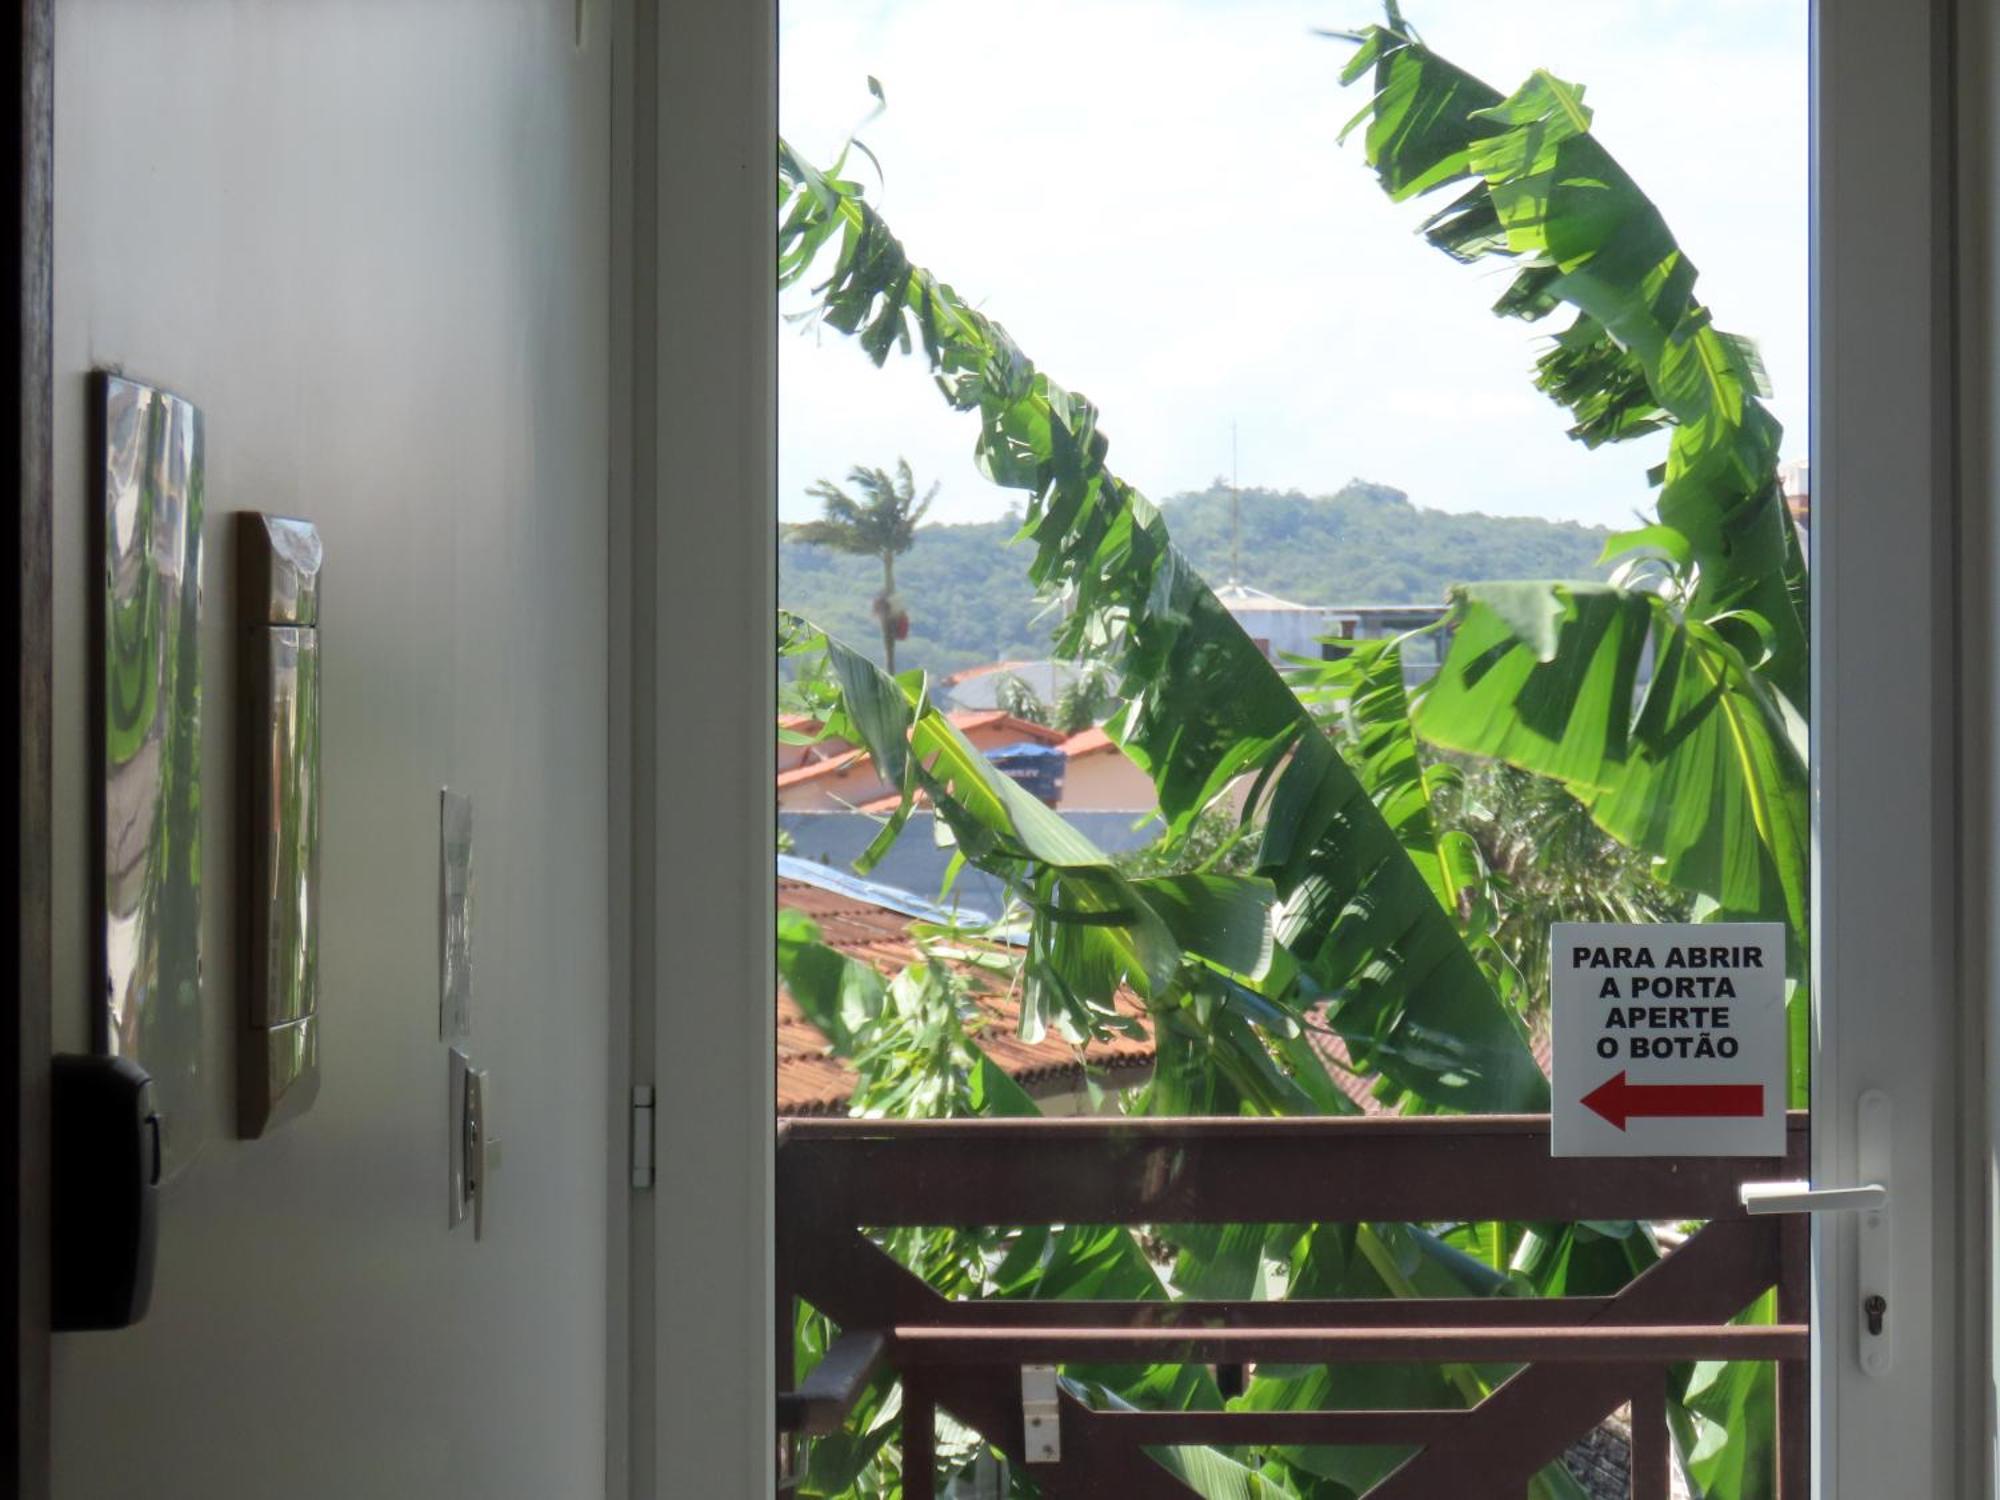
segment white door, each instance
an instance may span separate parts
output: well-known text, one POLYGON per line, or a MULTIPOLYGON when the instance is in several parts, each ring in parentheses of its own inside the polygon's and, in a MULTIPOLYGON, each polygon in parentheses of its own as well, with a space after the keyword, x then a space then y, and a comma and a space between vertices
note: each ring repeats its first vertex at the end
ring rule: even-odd
POLYGON ((1965 688, 1991 668, 1968 646, 1955 611, 1960 577, 1973 606, 1990 565, 1964 535, 1953 498, 1953 303, 1950 282, 1951 60, 1946 7, 1820 0, 1815 24, 1814 769, 1817 791, 1816 1000, 1813 1106, 1815 1175, 1826 1186, 1860 1179, 1860 1097, 1879 1089, 1892 1110, 1888 1270, 1861 1277, 1857 1214, 1816 1215, 1815 1397, 1818 1494, 1846 1497, 1986 1494, 1982 1451, 1989 1388, 1973 1246, 1986 1231, 1978 1201, 1986 1088, 1980 1030, 1958 944, 1962 918, 1960 828, 1971 828, 1994 768, 1983 736, 1968 735, 1962 764, 1955 713, 1965 688), (1888 1368, 1866 1374, 1859 1359, 1866 1300, 1883 1274, 1888 1368))
MULTIPOLYGON (((1987 1072, 1964 918, 1990 915, 1979 897, 1994 754, 1969 706, 1989 701, 1988 666, 1962 635, 1958 599, 1983 621, 1991 552, 1975 484, 1956 507, 1953 354, 1978 371, 1994 345, 1983 325, 1960 321, 1950 278, 1954 202, 1968 226, 1991 178, 1962 200, 1949 173, 1983 164, 1983 93, 1952 113, 1951 7, 1817 0, 1815 23, 1814 756, 1817 787, 1815 1178, 1824 1187, 1857 1182, 1856 1104, 1871 1089, 1892 1100, 1890 1364, 1881 1375, 1861 1371, 1863 1310, 1852 1215, 1815 1220, 1814 1491, 1851 1500, 1989 1493, 1984 1185, 1987 1072)), ((633 421, 656 424, 658 452, 636 448, 633 556, 659 583, 636 582, 635 747, 655 739, 659 794, 651 818, 635 821, 637 979, 649 974, 658 1015, 638 1018, 639 1052, 659 1078, 659 1186, 633 1215, 635 1336, 633 1494, 768 1491, 771 1448, 769 1012, 715 1004, 716 994, 768 994, 768 840, 741 836, 769 826, 768 724, 773 362, 768 165, 774 134, 772 5, 698 0, 661 27, 641 5, 634 68, 656 80, 632 137, 640 220, 633 286, 651 283, 658 315, 636 325, 633 421), (702 798, 666 799, 698 755, 702 798), (697 718, 707 738, 675 737, 697 718)), ((1958 51, 1975 82, 1995 40, 1963 16, 1958 51)))

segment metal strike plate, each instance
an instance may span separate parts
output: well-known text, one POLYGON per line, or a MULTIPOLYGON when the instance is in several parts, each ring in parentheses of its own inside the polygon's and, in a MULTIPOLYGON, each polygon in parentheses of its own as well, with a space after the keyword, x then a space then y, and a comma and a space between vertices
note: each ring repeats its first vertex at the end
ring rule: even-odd
MULTIPOLYGON (((1885 1192, 1884 1202, 1861 1210, 1857 1226, 1857 1291, 1865 1315, 1857 1321, 1859 1361, 1864 1373, 1878 1378, 1889 1373, 1893 1363, 1894 1262, 1889 1203, 1885 1192), (1877 1308, 1871 1315, 1867 1311, 1872 1302, 1877 1308)), ((1892 1117, 1889 1095, 1877 1089, 1863 1093, 1857 1103, 1857 1171, 1865 1182, 1888 1184, 1891 1167, 1892 1117)))
POLYGON ((1024 1449, 1027 1462, 1033 1464, 1061 1462, 1059 1389, 1054 1365, 1026 1365, 1021 1368, 1024 1449))

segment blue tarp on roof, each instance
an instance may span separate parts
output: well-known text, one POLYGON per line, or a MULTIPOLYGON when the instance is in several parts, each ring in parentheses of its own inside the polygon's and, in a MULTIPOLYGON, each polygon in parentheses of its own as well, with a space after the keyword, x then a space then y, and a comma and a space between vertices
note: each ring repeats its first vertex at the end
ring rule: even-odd
POLYGON ((914 893, 895 887, 874 883, 850 872, 825 864, 781 853, 777 857, 776 876, 870 903, 920 920, 944 924, 989 925, 993 919, 987 914, 962 908, 949 909, 914 893))
POLYGON ((992 748, 984 753, 988 761, 1046 804, 1053 806, 1060 801, 1067 760, 1066 752, 1060 747, 1028 742, 992 748))

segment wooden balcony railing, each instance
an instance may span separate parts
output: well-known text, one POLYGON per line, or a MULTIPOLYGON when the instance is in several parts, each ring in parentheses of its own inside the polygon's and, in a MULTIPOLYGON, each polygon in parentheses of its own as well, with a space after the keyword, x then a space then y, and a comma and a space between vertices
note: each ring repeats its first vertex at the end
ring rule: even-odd
POLYGON ((931 1500, 933 1411, 942 1407, 1022 1466, 1047 1497, 1185 1497, 1189 1492, 1144 1450, 1177 1444, 1382 1444, 1418 1450, 1368 1492, 1371 1500, 1446 1500, 1522 1496, 1533 1476, 1621 1406, 1631 1404, 1634 1500, 1669 1496, 1668 1367, 1696 1359, 1777 1360, 1776 1495, 1785 1500, 1807 1495, 1809 1229, 1802 1216, 1746 1217, 1737 1198, 1743 1180, 1808 1176, 1806 1118, 1793 1116, 1785 1159, 1551 1159, 1547 1118, 781 1121, 777 1156, 780 1430, 829 1431, 883 1360, 903 1381, 905 1497, 931 1500), (1697 1232, 1614 1295, 1604 1297, 1132 1302, 946 1299, 882 1252, 863 1231, 905 1226, 1449 1221, 1704 1220, 1697 1232), (1096 1411, 1063 1392, 1059 1399, 1060 1461, 1029 1463, 1019 1367, 1084 1362, 1255 1362, 1520 1362, 1521 1368, 1470 1409, 1273 1412, 1096 1411), (791 1298, 804 1297, 846 1333, 797 1391, 790 1378, 791 1298), (1771 1286, 1779 1290, 1776 1325, 1735 1327, 1729 1321, 1771 1286))

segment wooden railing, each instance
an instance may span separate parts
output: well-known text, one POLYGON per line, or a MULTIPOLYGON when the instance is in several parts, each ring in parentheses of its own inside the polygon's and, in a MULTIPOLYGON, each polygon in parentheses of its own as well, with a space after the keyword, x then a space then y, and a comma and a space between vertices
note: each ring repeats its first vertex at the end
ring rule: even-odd
POLYGON ((884 1360, 903 1380, 904 1496, 931 1500, 933 1411, 941 1407, 1024 1467, 1047 1497, 1185 1497, 1189 1492, 1144 1450, 1184 1444, 1383 1444, 1418 1450, 1368 1492, 1371 1500, 1449 1500, 1522 1495, 1533 1476, 1621 1406, 1631 1404, 1634 1500, 1669 1496, 1668 1367, 1696 1359, 1777 1360, 1776 1495, 1791 1500, 1807 1496, 1809 1230, 1802 1216, 1746 1217, 1737 1195, 1743 1180, 1808 1176, 1806 1119, 1793 1116, 1784 1159, 1551 1159, 1547 1118, 781 1121, 777 1156, 780 1430, 828 1431, 884 1360), (1614 1295, 1604 1297, 1132 1302, 947 1299, 886 1255, 864 1232, 905 1226, 1454 1221, 1704 1220, 1697 1232, 1614 1295), (1020 1367, 1078 1362, 1255 1362, 1518 1362, 1523 1366, 1470 1409, 1273 1412, 1095 1410, 1064 1392, 1059 1399, 1059 1462, 1029 1462, 1020 1367), (793 1297, 804 1297, 846 1333, 797 1391, 790 1377, 793 1297), (1734 1326, 1729 1321, 1771 1286, 1779 1289, 1776 1325, 1734 1326))

